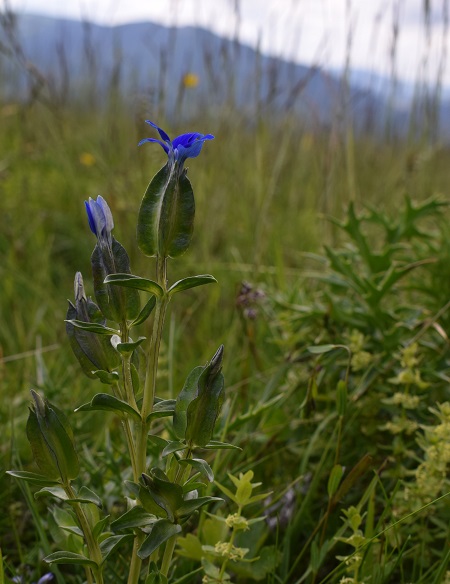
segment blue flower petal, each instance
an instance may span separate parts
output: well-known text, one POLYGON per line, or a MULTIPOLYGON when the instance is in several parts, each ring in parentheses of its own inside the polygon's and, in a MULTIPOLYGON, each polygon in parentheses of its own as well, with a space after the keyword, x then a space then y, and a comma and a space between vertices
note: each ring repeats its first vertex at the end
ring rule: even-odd
POLYGON ((111 233, 114 227, 114 223, 113 219, 112 214, 108 205, 105 200, 102 196, 97 196, 97 204, 101 209, 104 215, 105 221, 105 227, 106 233, 111 233))
POLYGON ((170 152, 168 145, 164 142, 160 140, 151 138, 144 138, 146 139, 142 139, 138 144, 138 146, 140 146, 146 142, 151 142, 160 144, 167 154, 169 154, 169 150, 170 152))
POLYGON ((170 138, 164 130, 163 130, 154 123, 149 120, 146 120, 146 123, 150 125, 157 130, 161 137, 165 142, 170 142, 170 138))
POLYGON ((85 205, 88 218, 89 226, 94 235, 97 235, 95 223, 92 214, 90 207, 90 203, 87 201, 85 201, 85 205))

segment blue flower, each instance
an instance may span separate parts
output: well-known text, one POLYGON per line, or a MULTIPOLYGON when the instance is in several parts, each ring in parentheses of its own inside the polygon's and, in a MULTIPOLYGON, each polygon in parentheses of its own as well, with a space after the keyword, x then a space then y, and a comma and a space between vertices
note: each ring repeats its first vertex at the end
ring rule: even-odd
POLYGON ((200 154, 204 141, 214 139, 214 135, 208 134, 205 135, 197 132, 183 134, 177 137, 172 142, 166 132, 149 120, 146 120, 147 123, 157 130, 162 140, 151 138, 145 138, 139 142, 139 146, 146 142, 155 142, 160 144, 168 156, 170 161, 176 161, 182 169, 184 162, 187 158, 192 158, 196 157, 200 154))
POLYGON ((96 201, 89 197, 89 201, 85 201, 85 205, 88 217, 89 225, 92 232, 96 235, 100 242, 106 242, 110 247, 112 242, 111 237, 111 232, 114 227, 114 224, 112 215, 108 205, 102 196, 98 196, 96 201))

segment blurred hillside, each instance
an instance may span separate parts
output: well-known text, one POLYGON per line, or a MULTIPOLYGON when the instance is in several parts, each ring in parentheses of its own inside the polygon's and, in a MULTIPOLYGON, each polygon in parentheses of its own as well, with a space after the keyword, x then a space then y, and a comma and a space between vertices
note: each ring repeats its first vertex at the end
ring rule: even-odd
POLYGON ((0 62, 1 96, 5 101, 42 97, 59 104, 67 102, 99 106, 104 102, 106 94, 117 93, 130 99, 142 99, 159 113, 180 119, 195 116, 206 111, 211 114, 227 105, 249 116, 294 113, 302 118, 311 128, 329 125, 333 120, 341 119, 347 124, 350 115, 356 130, 379 134, 389 128, 389 132, 404 136, 410 131, 444 135, 450 134, 450 106, 440 102, 439 95, 422 95, 419 99, 413 87, 402 86, 397 80, 374 75, 367 71, 328 71, 318 66, 305 66, 264 55, 250 47, 218 36, 207 30, 195 27, 171 28, 148 22, 109 27, 78 21, 27 14, 17 16, 3 14, 0 35, 0 62), (391 84, 395 84, 397 100, 393 99, 391 84))

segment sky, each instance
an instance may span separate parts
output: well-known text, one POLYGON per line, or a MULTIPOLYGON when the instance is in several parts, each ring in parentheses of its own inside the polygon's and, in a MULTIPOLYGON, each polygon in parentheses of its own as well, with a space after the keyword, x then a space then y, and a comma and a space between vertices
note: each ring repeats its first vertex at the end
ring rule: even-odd
POLYGON ((151 21, 171 26, 198 25, 230 38, 235 38, 254 47, 259 46, 263 52, 307 64, 318 64, 334 69, 342 69, 348 58, 352 70, 363 70, 391 77, 393 70, 399 79, 413 83, 419 79, 434 84, 441 69, 444 85, 450 88, 450 67, 446 55, 449 33, 445 21, 445 9, 450 10, 450 0, 63 0, 0 0, 0 6, 7 4, 13 10, 84 19, 110 26, 137 21, 151 21), (424 23, 425 6, 429 7, 428 28, 424 23))

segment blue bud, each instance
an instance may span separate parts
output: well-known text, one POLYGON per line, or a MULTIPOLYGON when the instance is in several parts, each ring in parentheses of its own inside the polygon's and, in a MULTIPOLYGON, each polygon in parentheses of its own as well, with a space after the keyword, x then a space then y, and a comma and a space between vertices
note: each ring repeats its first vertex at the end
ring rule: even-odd
POLYGON ((109 207, 103 197, 98 196, 96 201, 89 197, 89 201, 85 201, 86 213, 87 211, 89 225, 91 230, 97 237, 100 242, 104 242, 111 246, 111 232, 114 227, 113 217, 109 207))

